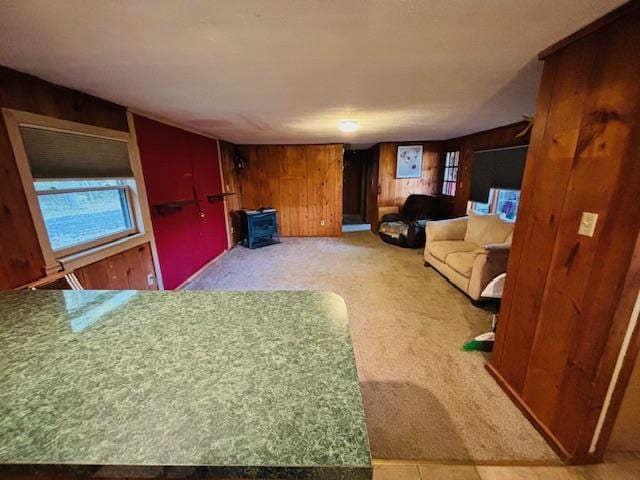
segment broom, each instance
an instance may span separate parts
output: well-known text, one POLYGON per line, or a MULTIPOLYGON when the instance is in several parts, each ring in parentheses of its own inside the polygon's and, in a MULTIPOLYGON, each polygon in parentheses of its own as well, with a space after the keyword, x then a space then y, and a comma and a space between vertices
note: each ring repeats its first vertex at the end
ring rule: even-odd
POLYGON ((467 342, 462 346, 461 351, 476 351, 491 352, 495 338, 495 332, 488 332, 477 336, 472 340, 467 342))

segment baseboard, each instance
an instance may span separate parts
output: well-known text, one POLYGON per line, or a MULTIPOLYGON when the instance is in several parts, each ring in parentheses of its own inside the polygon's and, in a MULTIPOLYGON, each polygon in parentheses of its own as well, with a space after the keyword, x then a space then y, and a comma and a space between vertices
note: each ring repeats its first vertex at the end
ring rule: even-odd
POLYGON ((346 225, 342 225, 342 233, 348 233, 364 231, 371 231, 371 225, 369 224, 344 224, 346 225))
POLYGON ((216 257, 207 263, 191 275, 182 283, 177 287, 173 290, 181 290, 192 281, 196 277, 227 254, 230 251, 235 247, 231 246, 230 248, 226 249, 216 257))
POLYGON ((586 463, 576 458, 566 450, 556 437, 548 429, 529 408, 520 396, 507 382, 491 363, 486 363, 485 368, 498 384, 530 422, 565 463, 586 463))

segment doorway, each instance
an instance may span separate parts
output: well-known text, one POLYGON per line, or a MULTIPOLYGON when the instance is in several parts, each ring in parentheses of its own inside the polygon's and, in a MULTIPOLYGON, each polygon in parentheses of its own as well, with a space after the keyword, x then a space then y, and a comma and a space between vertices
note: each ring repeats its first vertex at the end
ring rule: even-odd
POLYGON ((366 210, 366 167, 369 156, 368 150, 355 150, 349 149, 344 152, 343 183, 343 213, 342 232, 348 232, 370 230, 372 226, 365 222, 366 210))

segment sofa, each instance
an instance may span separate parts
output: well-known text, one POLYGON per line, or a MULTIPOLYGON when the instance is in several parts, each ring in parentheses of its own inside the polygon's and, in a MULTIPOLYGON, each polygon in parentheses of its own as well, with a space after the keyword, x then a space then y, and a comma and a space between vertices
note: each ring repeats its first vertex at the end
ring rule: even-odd
POLYGON ((425 241, 425 226, 428 220, 438 218, 439 203, 438 197, 422 194, 410 194, 401 208, 394 206, 378 206, 378 219, 379 223, 378 232, 383 241, 406 248, 419 248, 423 246, 425 241))
POLYGON ((513 222, 503 220, 499 215, 493 214, 482 215, 470 211, 469 216, 446 220, 429 222, 426 227, 426 241, 424 253, 425 266, 431 266, 464 292, 475 302, 480 301, 482 292, 491 280, 502 273, 506 272, 514 226, 513 222))

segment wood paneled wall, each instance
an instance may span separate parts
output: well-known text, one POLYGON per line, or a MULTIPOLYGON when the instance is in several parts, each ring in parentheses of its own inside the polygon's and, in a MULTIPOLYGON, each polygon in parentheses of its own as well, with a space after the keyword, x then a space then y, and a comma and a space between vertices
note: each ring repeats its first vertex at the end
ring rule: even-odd
POLYGON ((636 9, 556 51, 546 58, 523 183, 519 220, 516 224, 495 346, 489 369, 564 457, 575 462, 598 460, 602 455, 639 343, 637 328, 632 338, 630 353, 627 357, 595 453, 590 455, 589 450, 640 285, 640 216, 637 211, 640 186, 640 35, 640 9, 636 9), (584 211, 597 213, 599 217, 594 237, 578 236, 581 215, 584 211))
POLYGON ((157 290, 157 280, 149 287, 147 279, 149 275, 155 276, 150 245, 147 243, 78 269, 74 272, 80 283, 85 289, 106 290, 117 289, 144 290, 157 290))
POLYGON ((442 151, 442 142, 402 142, 400 143, 379 143, 379 161, 377 206, 383 206, 402 205, 410 194, 424 194, 437 195, 441 172, 440 160, 442 151), (399 145, 423 145, 422 178, 410 179, 396 179, 397 149, 399 145))
POLYGON ((439 195, 444 173, 444 155, 446 151, 461 150, 460 163, 456 193, 455 197, 440 196, 440 214, 444 219, 465 215, 469 198, 471 169, 475 151, 524 145, 529 143, 529 132, 519 138, 515 136, 524 130, 528 122, 518 122, 513 124, 444 141, 381 143, 370 149, 374 163, 368 171, 366 189, 367 193, 366 218, 375 232, 377 225, 377 206, 402 205, 407 196, 412 193, 421 193, 433 195, 439 195), (422 179, 395 179, 397 151, 398 145, 412 145, 419 144, 423 145, 423 164, 422 179), (375 172, 376 186, 372 183, 371 172, 375 172), (377 195, 372 196, 371 191, 377 189, 377 195))
MULTIPOLYGON (((28 206, 3 118, 0 115, 0 172, 2 179, 0 186, 0 284, 0 288, 12 288, 35 281, 44 275, 44 262, 28 206)), ((128 131, 125 108, 76 91, 54 85, 30 76, 0 66, 0 106, 117 130, 128 131)))
MULTIPOLYGON (((519 122, 513 124, 445 141, 442 148, 443 152, 460 150, 460 163, 455 197, 441 196, 441 204, 442 212, 445 217, 456 217, 466 215, 469 198, 471 181, 471 171, 475 151, 510 147, 514 146, 525 145, 529 143, 529 133, 520 137, 515 136, 522 132, 527 124, 526 122, 519 122)), ((439 179, 442 182, 442 166, 439 179)), ((442 157, 442 165, 444 164, 444 157, 442 157)))
POLYGON ((328 145, 245 146, 239 147, 246 161, 246 167, 239 175, 242 188, 242 202, 244 208, 253 209, 263 206, 270 206, 277 209, 280 234, 284 236, 341 236, 342 214, 343 145, 339 144, 328 145))
POLYGON ((243 208, 242 201, 242 190, 240 182, 240 174, 235 165, 234 160, 234 153, 235 147, 233 144, 223 141, 219 141, 221 162, 223 174, 223 190, 226 192, 232 192, 236 194, 225 198, 225 201, 228 218, 229 237, 232 241, 230 246, 234 245, 241 240, 239 232, 234 224, 236 219, 236 212, 243 208))

